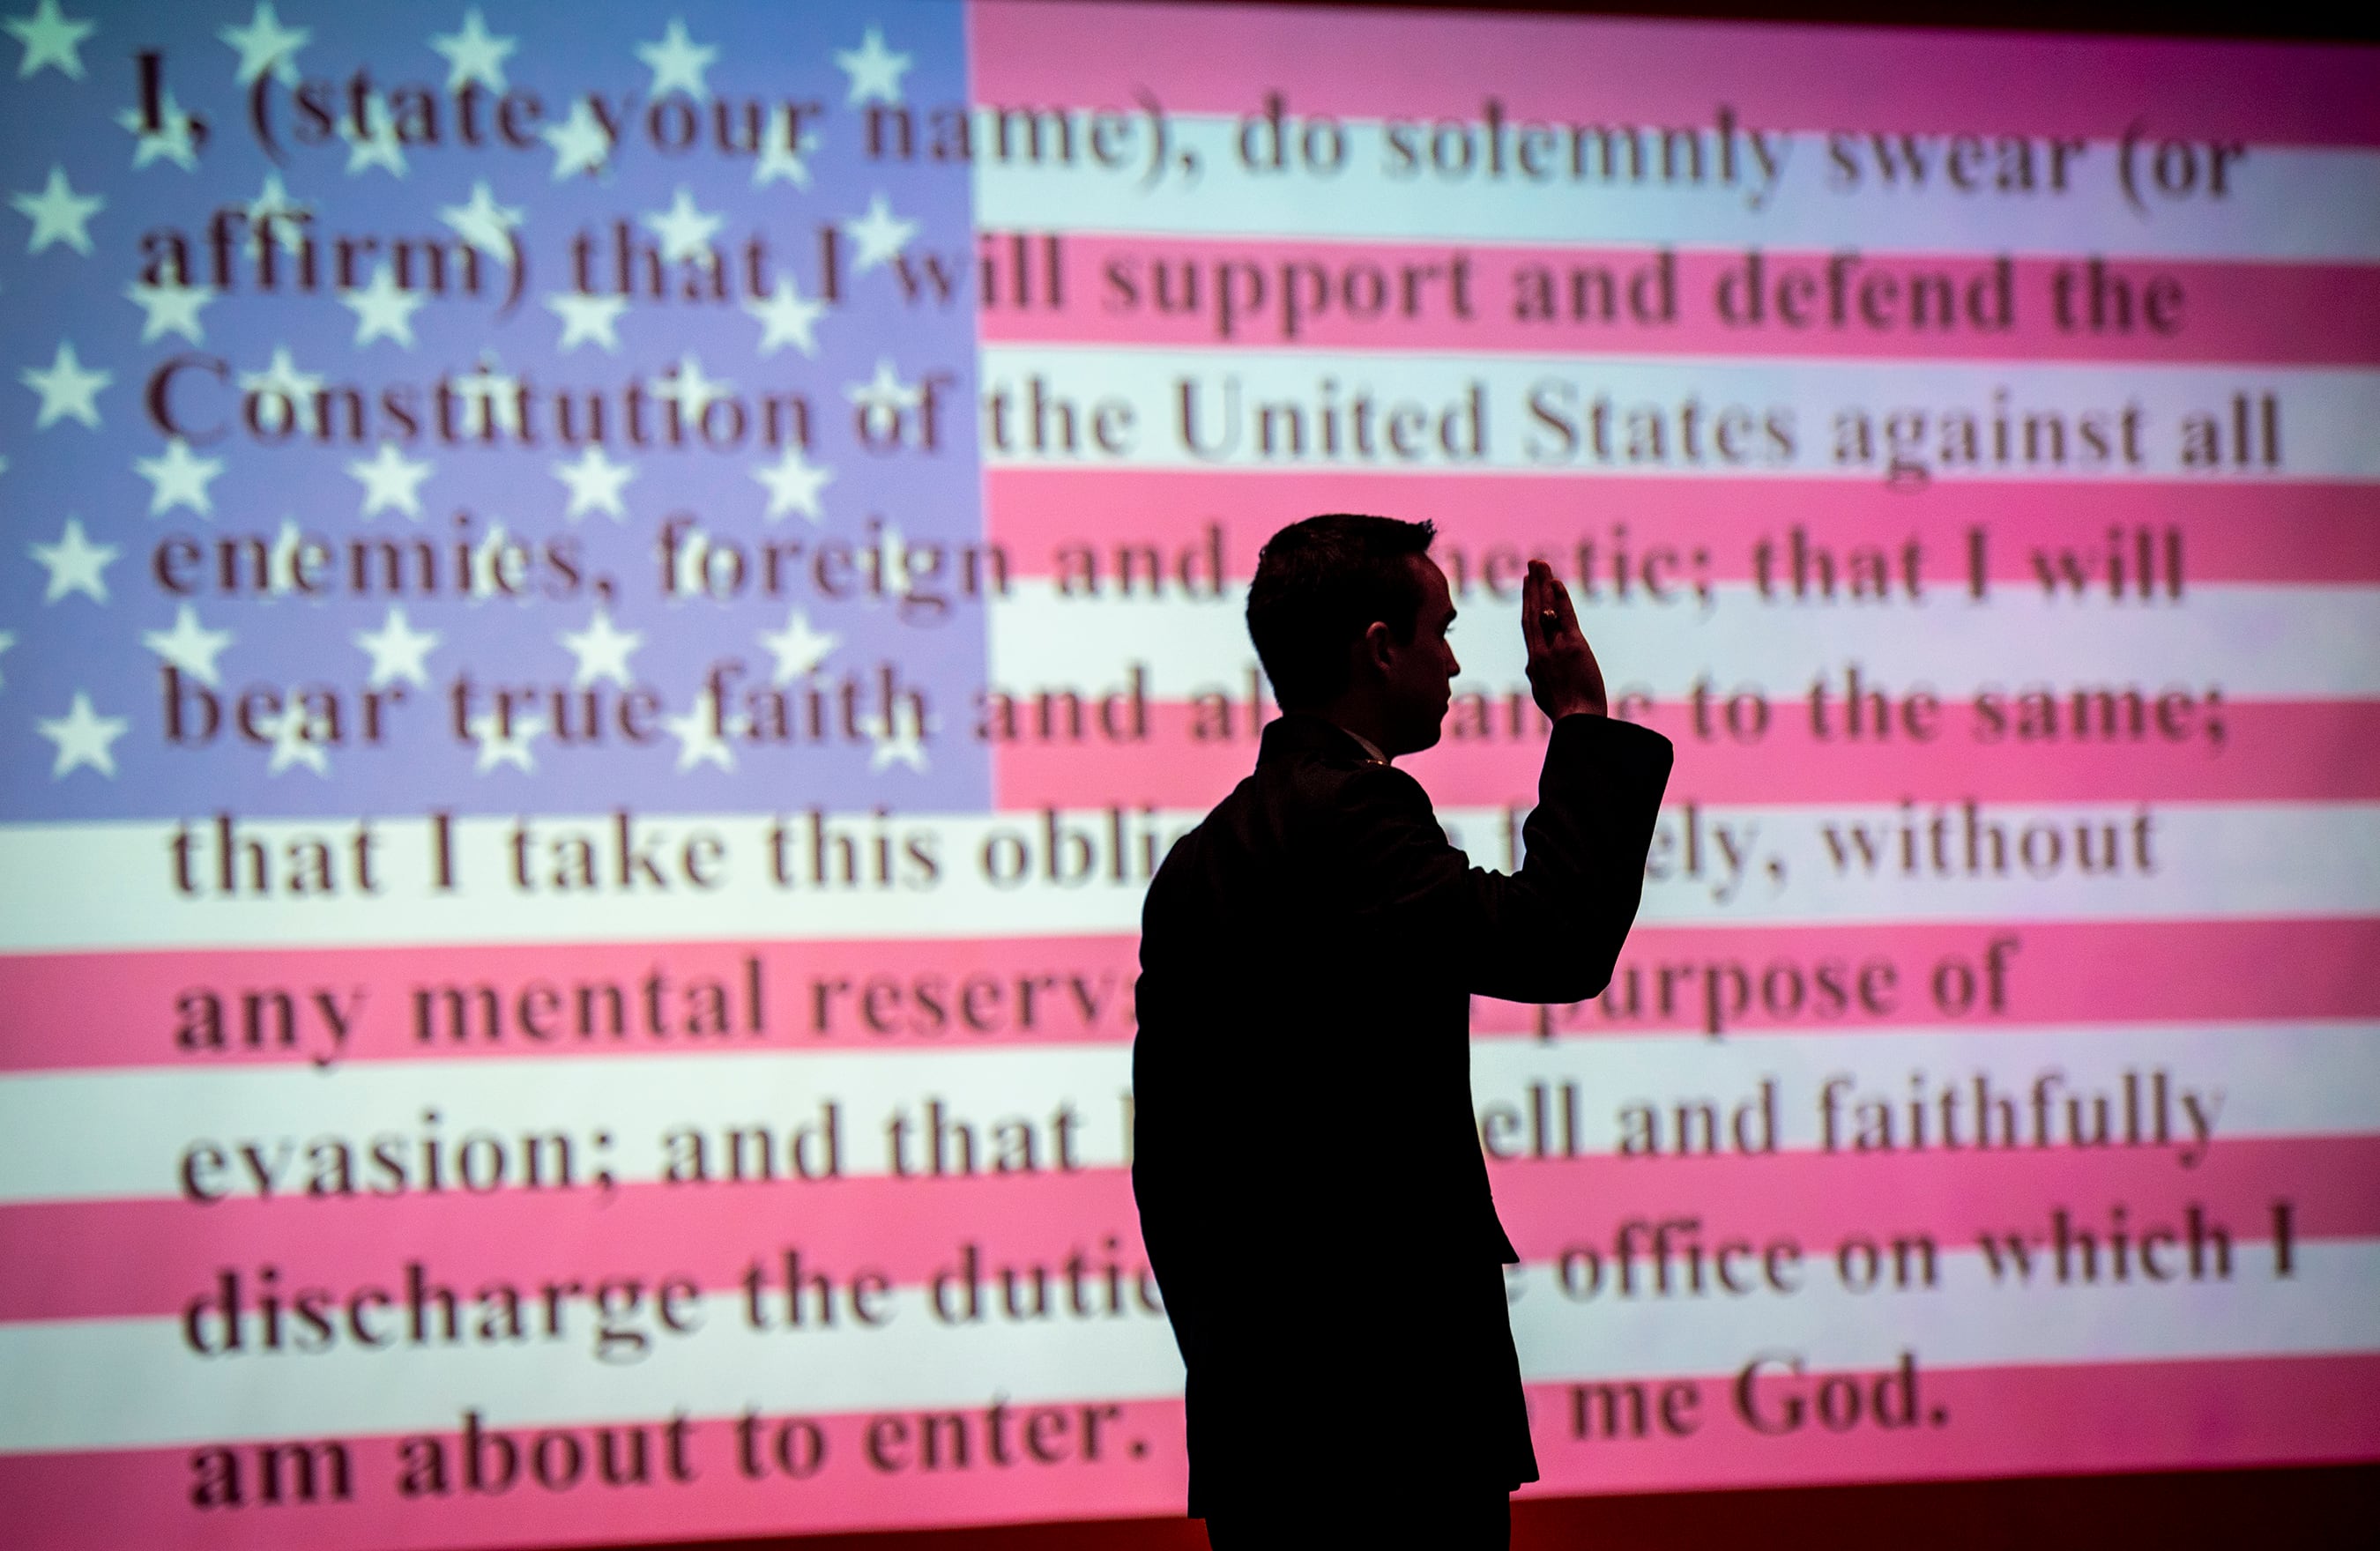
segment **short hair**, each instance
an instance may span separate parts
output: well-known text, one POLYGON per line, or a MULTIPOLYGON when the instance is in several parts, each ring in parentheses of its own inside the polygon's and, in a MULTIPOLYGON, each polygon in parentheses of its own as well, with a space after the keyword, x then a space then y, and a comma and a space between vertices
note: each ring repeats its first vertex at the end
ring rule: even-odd
POLYGON ((1325 514, 1281 528, 1263 547, 1249 589, 1245 612, 1249 633, 1278 701, 1286 709, 1306 709, 1329 700, 1346 688, 1351 675, 1347 649, 1375 621, 1386 624, 1400 643, 1412 640, 1424 594, 1410 559, 1426 555, 1435 537, 1435 524, 1354 514, 1325 514))

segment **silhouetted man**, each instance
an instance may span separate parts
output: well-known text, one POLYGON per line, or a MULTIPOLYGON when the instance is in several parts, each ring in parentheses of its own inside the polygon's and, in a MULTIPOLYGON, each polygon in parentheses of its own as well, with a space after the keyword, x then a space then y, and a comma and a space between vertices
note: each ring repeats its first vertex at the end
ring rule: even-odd
POLYGON ((1146 899, 1135 1052, 1135 1187, 1146 1242, 1186 1366, 1191 1505, 1219 1551, 1277 1545, 1506 1545, 1511 1488, 1536 1477, 1501 1267, 1518 1259, 1495 1214, 1469 1089, 1468 997, 1571 1002, 1601 991, 1633 916, 1671 746, 1660 734, 1608 718, 1603 679, 1564 589, 1541 562, 1528 567, 1521 619, 1535 700, 1554 721, 1518 873, 1477 870, 1445 839, 1424 789, 1390 761, 1437 744, 1458 665, 1446 635, 1455 614, 1443 574, 1427 557, 1433 525, 1335 514, 1291 525, 1266 545, 1248 594, 1248 628, 1284 714, 1264 729, 1256 771, 1170 852, 1146 899))

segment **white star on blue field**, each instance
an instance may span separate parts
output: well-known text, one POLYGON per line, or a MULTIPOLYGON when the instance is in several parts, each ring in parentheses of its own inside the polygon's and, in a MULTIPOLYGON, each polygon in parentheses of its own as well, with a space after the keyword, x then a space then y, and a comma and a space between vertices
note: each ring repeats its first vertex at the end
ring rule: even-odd
POLYGON ((909 281, 929 254, 962 270, 974 246, 967 169, 868 156, 868 116, 966 101, 958 6, 479 3, 375 8, 294 0, 0 0, 0 495, 15 536, 0 548, 0 814, 19 819, 548 809, 988 808, 990 753, 964 735, 989 649, 981 600, 905 610, 869 594, 954 574, 943 557, 986 539, 972 414, 977 321, 967 297, 911 299, 909 281), (837 733, 807 710, 850 681, 874 686, 837 733), (917 445, 929 395, 946 407, 932 451, 917 445))

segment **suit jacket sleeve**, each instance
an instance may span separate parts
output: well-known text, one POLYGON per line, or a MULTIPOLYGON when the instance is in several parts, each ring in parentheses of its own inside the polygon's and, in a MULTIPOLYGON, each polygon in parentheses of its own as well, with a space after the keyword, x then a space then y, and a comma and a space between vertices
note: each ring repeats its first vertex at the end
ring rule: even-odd
POLYGON ((1648 729, 1605 717, 1576 715, 1561 718, 1553 728, 1540 777, 1538 804, 1523 829, 1526 859, 1512 876, 1476 868, 1447 841, 1418 782, 1388 766, 1370 767, 1352 784, 1345 808, 1360 922, 1381 944, 1451 963, 1467 991, 1519 1001, 1568 1002, 1593 997, 1605 988, 1641 899, 1645 863, 1674 753, 1669 739, 1648 729))

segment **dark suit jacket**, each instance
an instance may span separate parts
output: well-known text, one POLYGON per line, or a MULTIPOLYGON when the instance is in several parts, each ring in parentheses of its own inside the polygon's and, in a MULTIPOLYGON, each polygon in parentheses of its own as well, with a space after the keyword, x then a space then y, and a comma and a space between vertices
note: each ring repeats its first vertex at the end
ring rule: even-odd
POLYGON ((1475 992, 1520 1001, 1577 1001, 1603 989, 1640 899, 1644 864, 1673 750, 1659 733, 1603 717, 1566 716, 1553 728, 1519 873, 1477 870, 1448 842, 1422 787, 1318 717, 1290 713, 1265 728, 1257 770, 1171 851, 1146 898, 1135 1050, 1135 1188, 1148 1250, 1186 1365, 1192 1514, 1235 1511, 1300 1493, 1302 1481, 1394 1496, 1416 1481, 1504 1489, 1536 1477, 1500 1267, 1516 1257, 1495 1213, 1469 1094, 1468 996, 1475 992))

